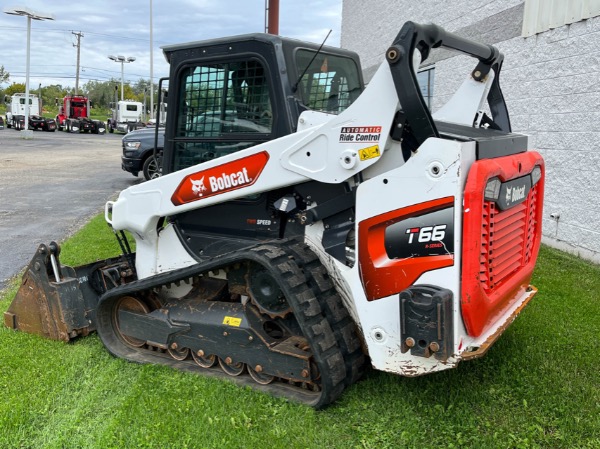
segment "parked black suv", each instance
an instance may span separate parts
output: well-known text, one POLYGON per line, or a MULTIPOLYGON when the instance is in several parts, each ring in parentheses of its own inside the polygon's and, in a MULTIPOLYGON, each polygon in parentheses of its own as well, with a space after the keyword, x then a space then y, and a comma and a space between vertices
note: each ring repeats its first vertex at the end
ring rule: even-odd
POLYGON ((159 127, 158 133, 157 150, 157 156, 158 160, 154 160, 153 156, 154 152, 155 134, 155 127, 131 131, 122 138, 122 146, 123 150, 122 159, 122 169, 136 176, 141 172, 146 180, 152 179, 161 176, 161 171, 160 160, 162 155, 164 140, 164 127, 159 127))

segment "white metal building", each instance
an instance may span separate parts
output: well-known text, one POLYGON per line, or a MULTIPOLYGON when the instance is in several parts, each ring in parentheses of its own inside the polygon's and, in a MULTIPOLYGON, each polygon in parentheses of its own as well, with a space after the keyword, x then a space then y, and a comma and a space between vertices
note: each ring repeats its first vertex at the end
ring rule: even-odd
MULTIPOLYGON (((367 82, 380 64, 385 61, 384 52, 390 46, 404 22, 409 20, 420 23, 433 22, 457 34, 497 46, 505 56, 500 82, 510 112, 513 131, 530 135, 529 145, 544 155, 546 163, 546 187, 543 229, 544 243, 600 263, 600 0, 368 0, 343 0, 342 33, 342 47, 356 51, 360 56, 367 82)), ((464 78, 467 68, 457 72, 456 67, 474 67, 471 59, 441 51, 426 61, 421 67, 420 81, 434 111, 443 104, 464 78)))

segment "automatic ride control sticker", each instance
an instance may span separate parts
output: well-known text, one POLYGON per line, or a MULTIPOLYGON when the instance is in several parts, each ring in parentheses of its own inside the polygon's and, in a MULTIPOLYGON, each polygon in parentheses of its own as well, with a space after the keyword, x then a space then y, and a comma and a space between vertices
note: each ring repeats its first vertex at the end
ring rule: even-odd
POLYGON ((339 138, 339 143, 358 143, 379 142, 381 136, 382 126, 357 126, 355 127, 342 127, 339 138))

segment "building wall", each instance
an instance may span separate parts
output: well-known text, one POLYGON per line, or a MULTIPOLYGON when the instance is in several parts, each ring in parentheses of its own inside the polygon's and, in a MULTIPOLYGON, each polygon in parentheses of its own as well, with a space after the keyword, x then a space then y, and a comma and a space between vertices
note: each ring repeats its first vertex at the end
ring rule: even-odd
MULTIPOLYGON (((513 131, 530 135, 529 145, 544 156, 546 163, 546 189, 543 228, 544 242, 548 244, 600 263, 600 129, 600 16, 563 26, 525 38, 521 36, 524 7, 524 0, 428 0, 417 2, 410 0, 360 2, 356 0, 343 0, 342 33, 341 39, 342 47, 359 52, 367 81, 384 59, 384 52, 390 45, 404 22, 408 20, 422 23, 433 22, 455 33, 497 46, 505 56, 500 80, 511 118, 513 131), (551 214, 559 214, 559 220, 551 219, 551 214)), ((435 66, 433 107, 434 111, 446 101, 473 67, 473 60, 464 56, 453 56, 448 52, 441 52, 424 62, 435 66)))

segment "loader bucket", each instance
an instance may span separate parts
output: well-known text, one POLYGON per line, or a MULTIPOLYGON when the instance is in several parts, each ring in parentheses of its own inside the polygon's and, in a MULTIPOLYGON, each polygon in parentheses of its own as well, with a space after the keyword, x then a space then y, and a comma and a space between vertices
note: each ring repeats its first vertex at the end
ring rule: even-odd
POLYGON ((9 328, 38 335, 55 340, 69 341, 77 336, 85 336, 95 330, 95 314, 97 301, 100 295, 118 283, 111 281, 116 277, 125 279, 120 273, 131 273, 128 263, 122 259, 110 259, 74 268, 60 265, 59 258, 60 247, 53 241, 48 245, 41 244, 30 262, 22 279, 21 285, 13 301, 4 315, 5 325, 9 328), (107 285, 107 273, 112 270, 118 275, 110 277, 107 285))
POLYGON ((88 335, 90 321, 86 318, 78 279, 74 277, 74 270, 70 267, 60 267, 58 260, 58 246, 53 242, 48 246, 40 245, 23 276, 21 285, 13 301, 4 316, 6 326, 13 329, 40 335, 50 339, 68 341, 79 334, 88 335))

